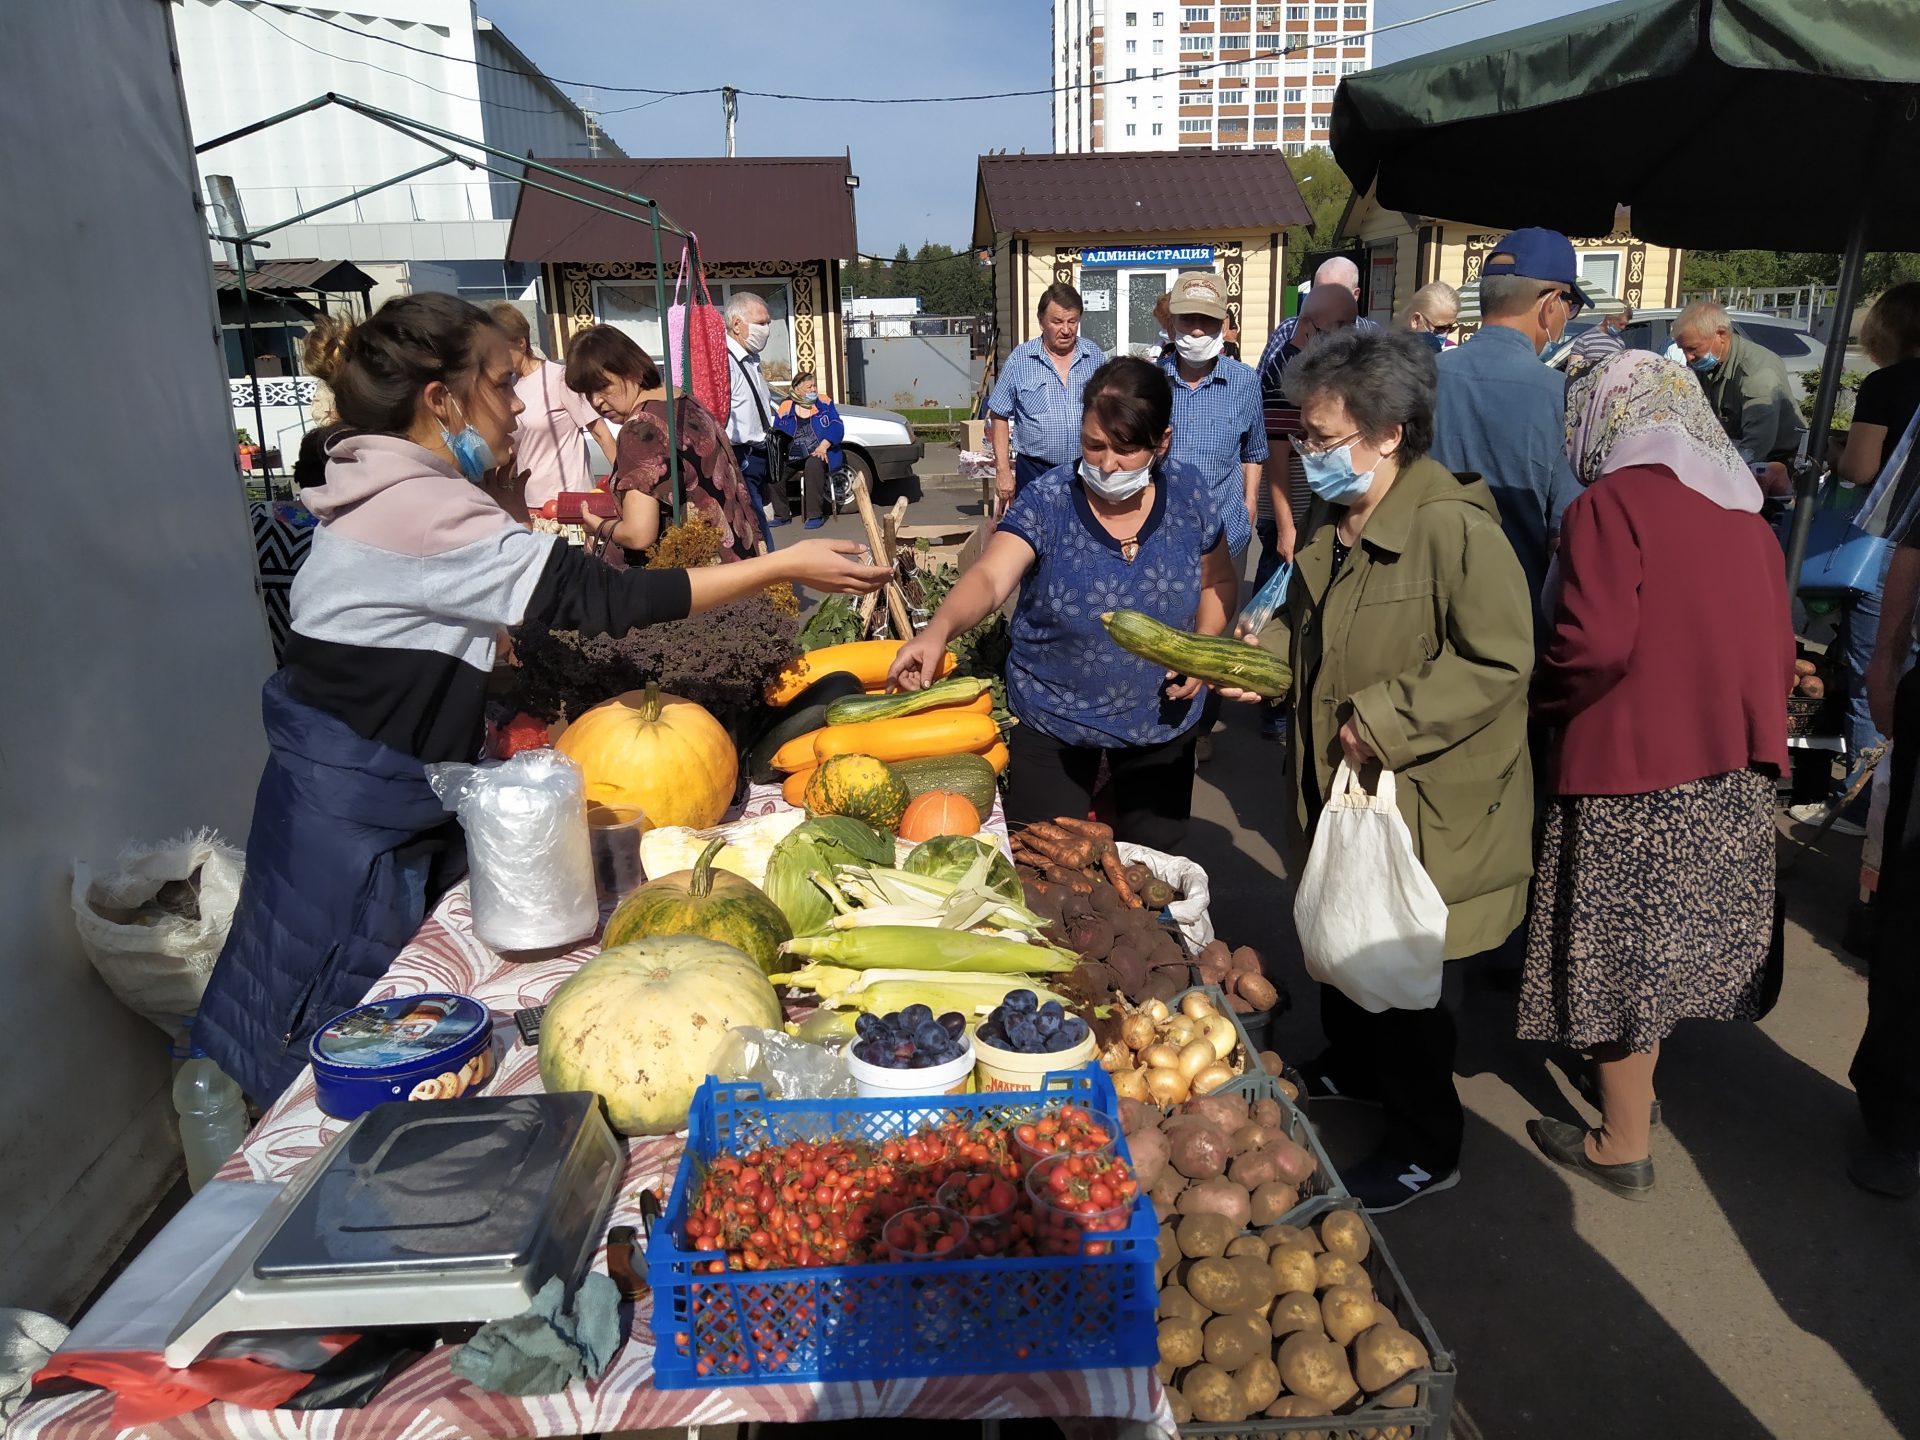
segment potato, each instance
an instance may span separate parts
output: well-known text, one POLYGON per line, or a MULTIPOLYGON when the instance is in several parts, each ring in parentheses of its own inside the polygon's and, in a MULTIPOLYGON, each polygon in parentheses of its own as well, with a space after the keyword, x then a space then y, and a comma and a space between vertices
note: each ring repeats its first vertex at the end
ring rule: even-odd
POLYGON ((1271 1132, 1284 1135, 1289 1133, 1287 1113, 1279 1102, 1269 1097, 1263 1097, 1253 1102, 1248 1119, 1271 1132))
POLYGON ((1183 1425, 1189 1423, 1194 1419, 1191 1407, 1184 1396, 1177 1387, 1167 1386, 1166 1393, 1169 1407, 1177 1423, 1183 1425))
POLYGON ((1230 957, 1230 970, 1242 974, 1256 974, 1262 972, 1262 961, 1258 952, 1251 947, 1241 946, 1232 951, 1230 957))
POLYGON ((1802 696, 1808 698, 1823 698, 1826 693, 1825 685, 1823 679, 1816 675, 1809 675, 1801 678, 1798 683, 1798 688, 1802 696))
POLYGON ((1181 1383, 1180 1391, 1192 1409, 1192 1419, 1204 1423, 1233 1423, 1246 1418, 1240 1391, 1227 1372, 1212 1364, 1202 1363, 1189 1371, 1181 1383))
POLYGON ((1279 1345, 1276 1359, 1283 1381, 1291 1392, 1316 1402, 1322 1407, 1320 1413, 1330 1413, 1358 1394, 1358 1388, 1350 1371, 1345 1351, 1326 1337, 1302 1330, 1289 1336, 1279 1345))
POLYGON ((1297 1104, 1301 1098, 1299 1086, 1292 1080, 1283 1076, 1278 1079, 1278 1088, 1287 1100, 1297 1104))
POLYGON ((1334 1211, 1323 1218, 1319 1226, 1319 1232, 1323 1245, 1328 1252, 1358 1262, 1364 1261, 1370 1250, 1371 1241, 1366 1225, 1360 1214, 1355 1211, 1334 1211))
MULTIPOLYGON (((1199 1096, 1209 1095, 1235 1080, 1235 1072, 1226 1064, 1218 1060, 1204 1066, 1191 1078, 1190 1085, 1193 1094, 1199 1096)), ((1202 1041, 1195 1044, 1206 1044, 1202 1041)))
POLYGON ((1271 1248, 1276 1246, 1300 1243, 1301 1238, 1306 1232, 1295 1226, 1286 1224, 1278 1224, 1265 1227, 1261 1232, 1261 1237, 1271 1248))
POLYGON ((1263 1258, 1241 1256, 1228 1258, 1228 1263, 1232 1264, 1240 1273, 1251 1298, 1249 1309, 1263 1310, 1271 1303, 1278 1291, 1272 1275, 1263 1258))
POLYGON ((1275 1340, 1284 1339, 1287 1335, 1298 1332, 1323 1333, 1321 1306, 1310 1292, 1293 1291, 1279 1295, 1271 1308, 1268 1318, 1269 1328, 1275 1340))
POLYGON ((1238 1237, 1240 1228, 1219 1213, 1197 1213, 1181 1216, 1175 1227, 1180 1253, 1189 1259, 1202 1259, 1222 1256, 1228 1244, 1238 1237))
POLYGON ((1257 1234, 1240 1234, 1229 1242, 1223 1253, 1225 1259, 1252 1258, 1258 1260, 1264 1268, 1265 1262, 1269 1247, 1257 1234))
POLYGON ((1319 1288, 1315 1256, 1299 1244, 1275 1246, 1269 1253, 1268 1266, 1279 1291, 1283 1294, 1290 1291, 1313 1293, 1319 1288))
POLYGON ((1177 1213, 1177 1201, 1187 1187, 1184 1179, 1169 1169, 1162 1176, 1159 1182, 1149 1194, 1156 1211, 1156 1217, 1163 1223, 1171 1216, 1177 1213))
POLYGON ((1234 1262, 1221 1258, 1208 1258, 1191 1262, 1186 1269, 1183 1282, 1193 1298, 1215 1314, 1225 1314, 1253 1309, 1257 1303, 1249 1292, 1242 1273, 1234 1262))
POLYGON ((1249 1120, 1249 1106, 1244 1098, 1232 1095, 1218 1095, 1197 1098, 1184 1107, 1181 1118, 1198 1118, 1223 1134, 1230 1135, 1249 1120))
MULTIPOLYGON (((1328 1408, 1305 1396, 1294 1394, 1283 1394, 1263 1412, 1270 1418, 1315 1418, 1328 1413, 1328 1408)), ((1289 1437, 1299 1435, 1301 1440, 1305 1440, 1306 1432, 1289 1432, 1289 1437)))
POLYGON ((1207 1124, 1183 1124, 1172 1133, 1170 1141, 1170 1161, 1173 1169, 1190 1180, 1203 1180, 1219 1176, 1227 1169, 1232 1152, 1230 1143, 1225 1136, 1207 1124))
POLYGON ((1235 989, 1236 996, 1247 1001, 1254 1007, 1255 1013, 1271 1010, 1278 1002, 1278 988, 1263 975, 1243 974, 1236 978, 1235 989))
POLYGON ((1256 1226, 1266 1226, 1291 1210, 1299 1203, 1299 1191, 1293 1187, 1276 1181, 1257 1186, 1250 1194, 1250 1223, 1256 1226))
MULTIPOLYGON (((1802 657, 1795 660, 1793 669, 1796 676, 1812 675, 1818 673, 1818 666, 1813 660, 1802 657)), ((1213 944, 1221 944, 1224 951, 1223 942, 1214 941, 1213 944)))
POLYGON ((1159 1182, 1167 1167, 1170 1156, 1170 1145, 1166 1136, 1157 1129, 1147 1129, 1128 1136, 1129 1146, 1135 1178, 1140 1188, 1150 1191, 1159 1182))
POLYGON ((1157 1314, 1160 1319, 1188 1319, 1197 1327, 1205 1322, 1212 1313, 1197 1301, 1185 1287, 1177 1283, 1169 1283, 1161 1290, 1158 1300, 1157 1314))
POLYGON ((1187 1099, 1190 1092, 1189 1082, 1176 1068, 1158 1067, 1147 1070, 1145 1082, 1149 1098, 1153 1103, 1163 1106, 1176 1105, 1187 1099))
POLYGON ((1234 1373, 1234 1377, 1249 1413, 1263 1410, 1277 1398, 1282 1387, 1282 1383, 1277 1366, 1269 1353, 1264 1350, 1234 1373))
POLYGON ((1160 1322, 1158 1329, 1159 1356, 1161 1364, 1179 1368, 1198 1363, 1203 1355, 1203 1334, 1201 1328, 1189 1319, 1167 1319, 1160 1322))
POLYGON ((1370 1289, 1351 1285, 1340 1285, 1329 1288, 1320 1297, 1322 1324, 1329 1337, 1339 1344, 1346 1345, 1363 1332, 1376 1325, 1376 1305, 1370 1289))
POLYGON ((1317 1280, 1317 1289, 1324 1290, 1337 1286, 1364 1286, 1371 1292, 1371 1280, 1362 1266, 1346 1257, 1326 1252, 1315 1257, 1317 1280))
POLYGON ((1156 1108, 1143 1103, 1122 1098, 1119 1105, 1119 1116, 1123 1133, 1130 1137, 1141 1130, 1157 1128, 1163 1117, 1156 1108))
POLYGON ((1258 1059, 1261 1067, 1268 1076, 1281 1077, 1285 1068, 1285 1063, 1281 1056, 1276 1052, 1270 1050, 1260 1052, 1258 1059))
POLYGON ((1428 1352, 1416 1337, 1395 1325, 1375 1325, 1353 1341, 1354 1377, 1365 1391, 1371 1394, 1391 1388, 1410 1372, 1426 1368, 1430 1362, 1428 1352))
POLYGON ((1283 1147, 1299 1148, 1283 1137, 1277 1137, 1257 1150, 1234 1155, 1227 1168, 1228 1178, 1252 1190, 1262 1185, 1275 1182, 1296 1183, 1293 1177, 1285 1172, 1292 1158, 1290 1154, 1283 1153, 1283 1147))
POLYGON ((1245 1189, 1222 1177, 1195 1182, 1180 1193, 1175 1208, 1182 1215, 1209 1213, 1223 1216, 1231 1221, 1236 1230, 1245 1228, 1250 1218, 1250 1197, 1245 1189))
POLYGON ((1204 1360, 1230 1371, 1237 1370, 1256 1357, 1270 1354, 1271 1338, 1265 1322, 1251 1311, 1217 1316, 1203 1327, 1204 1360))
POLYGON ((1177 1241, 1177 1228, 1172 1222, 1161 1222, 1157 1237, 1156 1278, 1163 1278, 1182 1257, 1177 1241))
POLYGON ((1406 1383, 1371 1398, 1372 1402, 1388 1408, 1408 1408, 1418 1403, 1419 1389, 1415 1383, 1406 1383))
POLYGON ((1283 1135, 1271 1142, 1264 1152, 1270 1154, 1277 1172, 1274 1177, 1297 1186, 1304 1185, 1317 1170, 1317 1161, 1312 1152, 1283 1135))

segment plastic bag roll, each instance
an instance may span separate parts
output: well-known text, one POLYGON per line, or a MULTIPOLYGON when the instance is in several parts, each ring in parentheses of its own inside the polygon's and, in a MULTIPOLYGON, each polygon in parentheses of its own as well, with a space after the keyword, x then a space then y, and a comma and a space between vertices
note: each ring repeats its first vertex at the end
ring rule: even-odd
POLYGON ((507 760, 476 765, 449 763, 427 766, 428 780, 447 808, 456 813, 467 837, 473 929, 478 938, 497 951, 543 950, 585 939, 597 929, 598 909, 582 773, 571 760, 553 749, 524 750, 507 760))

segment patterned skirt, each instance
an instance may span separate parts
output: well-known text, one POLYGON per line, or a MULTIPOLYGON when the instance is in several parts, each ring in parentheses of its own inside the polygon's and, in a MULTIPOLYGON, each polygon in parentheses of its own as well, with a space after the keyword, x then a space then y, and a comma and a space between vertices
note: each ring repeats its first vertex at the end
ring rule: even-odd
POLYGON ((1776 878, 1773 780, 1746 771, 1723 774, 1648 794, 1555 798, 1548 813, 1534 885, 1517 1031, 1520 1038, 1582 1047, 1618 1041, 1641 1053, 1666 1037, 1681 1018, 1757 1019, 1764 964, 1770 940, 1776 878))

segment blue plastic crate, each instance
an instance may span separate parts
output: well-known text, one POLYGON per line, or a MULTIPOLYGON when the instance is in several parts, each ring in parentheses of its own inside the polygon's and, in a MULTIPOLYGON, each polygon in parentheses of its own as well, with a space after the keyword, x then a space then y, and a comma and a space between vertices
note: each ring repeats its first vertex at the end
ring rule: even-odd
POLYGON ((882 1141, 954 1120, 1016 1125, 1064 1102, 1079 1103, 1108 1121, 1127 1160, 1112 1081, 1096 1066, 1046 1075, 1042 1091, 858 1100, 766 1100, 759 1084, 705 1081, 692 1103, 689 1138, 664 1216, 648 1244, 648 1276, 654 1295, 655 1385, 666 1390, 736 1385, 1155 1365, 1157 1360, 1156 1289, 1157 1225, 1150 1202, 1141 1195, 1125 1230, 1099 1234, 1109 1253, 1073 1257, 973 1259, 700 1274, 695 1265, 724 1258, 718 1251, 692 1252, 682 1247, 689 1202, 701 1166, 720 1155, 798 1140, 846 1136, 882 1141))

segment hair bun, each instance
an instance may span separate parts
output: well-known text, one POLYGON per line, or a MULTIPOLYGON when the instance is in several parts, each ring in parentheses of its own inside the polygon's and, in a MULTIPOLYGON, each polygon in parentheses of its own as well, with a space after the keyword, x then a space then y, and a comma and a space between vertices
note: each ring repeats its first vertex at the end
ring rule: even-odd
POLYGON ((344 361, 348 345, 355 329, 353 323, 323 313, 308 331, 302 343, 301 357, 303 367, 306 372, 331 386, 344 361))

